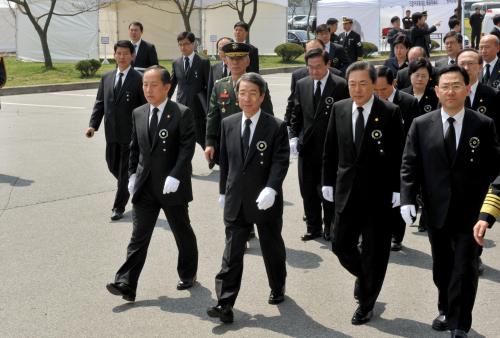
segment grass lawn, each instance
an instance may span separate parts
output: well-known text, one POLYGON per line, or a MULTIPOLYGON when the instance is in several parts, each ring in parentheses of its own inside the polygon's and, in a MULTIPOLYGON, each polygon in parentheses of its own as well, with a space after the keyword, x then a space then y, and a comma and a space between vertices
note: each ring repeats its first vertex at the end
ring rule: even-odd
MULTIPOLYGON (((94 82, 99 80, 102 74, 115 68, 115 64, 104 65, 100 68, 95 77, 84 79, 80 77, 80 73, 75 68, 74 64, 66 63, 54 63, 55 70, 46 70, 43 63, 37 62, 29 62, 17 61, 14 56, 4 57, 7 70, 7 79, 6 88, 10 87, 27 86, 47 84, 73 83, 82 82, 94 82)), ((281 62, 281 58, 277 56, 260 56, 260 69, 271 68, 276 68, 288 66, 299 66, 304 65, 303 56, 299 56, 296 60, 288 63, 281 62)), ((172 60, 161 60, 159 63, 171 71, 172 60)), ((387 54, 383 54, 377 57, 368 57, 367 60, 383 60, 387 58, 387 54)))

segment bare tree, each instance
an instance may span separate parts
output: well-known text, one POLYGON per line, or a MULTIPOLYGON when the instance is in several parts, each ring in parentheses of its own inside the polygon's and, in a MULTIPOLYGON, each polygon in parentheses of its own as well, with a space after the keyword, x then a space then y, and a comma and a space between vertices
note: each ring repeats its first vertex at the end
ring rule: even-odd
POLYGON ((48 29, 53 16, 75 16, 87 12, 96 11, 105 6, 109 5, 113 1, 99 0, 90 0, 86 1, 72 2, 67 9, 62 12, 56 12, 56 6, 57 0, 48 0, 50 5, 47 11, 38 15, 32 7, 36 2, 32 0, 6 0, 10 3, 16 4, 21 13, 27 16, 39 36, 44 57, 44 61, 46 69, 53 69, 53 64, 49 46, 48 43, 48 29))
POLYGON ((178 15, 179 13, 182 17, 184 25, 186 31, 191 32, 191 28, 190 19, 191 15, 195 9, 199 9, 201 8, 195 5, 196 0, 189 0, 185 1, 177 0, 160 0, 152 1, 134 0, 135 4, 141 5, 168 13, 178 15), (179 11, 173 11, 166 9, 161 6, 161 3, 170 3, 170 2, 174 3, 177 7, 179 11))
POLYGON ((309 10, 308 9, 307 22, 307 33, 308 39, 311 32, 311 28, 310 21, 311 21, 310 19, 313 8, 317 3, 317 0, 308 0, 309 10))

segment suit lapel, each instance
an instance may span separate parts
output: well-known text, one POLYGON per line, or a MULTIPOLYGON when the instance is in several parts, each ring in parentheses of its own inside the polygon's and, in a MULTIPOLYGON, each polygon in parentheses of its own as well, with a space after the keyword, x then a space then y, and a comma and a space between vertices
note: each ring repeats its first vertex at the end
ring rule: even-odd
POLYGON ((457 147, 457 151, 453 164, 454 167, 457 162, 459 162, 458 158, 461 157, 466 154, 466 148, 468 144, 468 140, 473 136, 474 136, 472 133, 474 129, 472 125, 473 121, 470 114, 466 110, 463 118, 461 134, 459 140, 458 146, 457 147))
MULTIPOLYGON (((342 117, 342 124, 347 132, 348 141, 350 141, 346 143, 349 145, 349 150, 351 154, 352 158, 356 158, 353 130, 352 119, 352 99, 348 99, 348 103, 346 108, 343 112, 342 117)), ((335 117, 330 117, 333 118, 335 117)))
POLYGON ((313 79, 309 76, 308 75, 307 80, 304 84, 305 92, 303 96, 304 98, 304 104, 301 106, 307 109, 303 109, 303 114, 307 113, 312 115, 313 117, 315 116, 315 112, 313 110, 314 104, 313 100, 314 96, 314 83, 313 79), (308 110, 307 107, 311 107, 308 110))
POLYGON ((111 89, 111 95, 113 102, 115 102, 117 101, 115 97, 115 83, 116 75, 118 71, 118 69, 116 69, 116 70, 112 72, 108 78, 105 80, 107 81, 106 86, 111 89))
MULTIPOLYGON (((245 158, 244 164, 244 168, 246 167, 253 156, 255 155, 256 151, 256 142, 261 141, 265 138, 266 134, 266 126, 267 124, 265 120, 267 116, 261 112, 259 119, 255 128, 253 136, 251 140, 247 156, 245 158)), ((241 129, 241 122, 240 124, 240 131, 241 129)))
POLYGON ((143 115, 138 121, 139 125, 136 127, 137 131, 141 130, 142 131, 139 135, 139 131, 137 137, 142 137, 143 139, 143 143, 148 144, 152 149, 149 139, 149 120, 150 104, 146 104, 148 105, 145 105, 143 111, 143 115))
MULTIPOLYGON (((379 100, 375 95, 371 110, 367 120, 366 126, 365 126, 358 158, 360 158, 364 152, 367 146, 367 143, 370 139, 370 135, 373 129, 378 129, 377 126, 380 122, 379 104, 379 100)), ((352 129, 352 123, 351 125, 351 131, 352 129)))
POLYGON ((443 125, 441 117, 440 110, 436 110, 431 120, 432 124, 430 133, 429 138, 431 140, 437 140, 439 155, 444 162, 449 163, 448 157, 446 153, 445 143, 443 129, 443 125))
POLYGON ((333 80, 332 80, 330 74, 327 78, 324 89, 322 93, 320 101, 317 106, 314 117, 316 119, 320 114, 317 112, 322 111, 323 107, 326 97, 330 96, 334 96, 330 94, 333 92, 334 88, 333 80))
MULTIPOLYGON (((159 132, 163 129, 167 129, 167 127, 172 118, 173 110, 172 108, 173 106, 172 102, 169 99, 164 109, 160 120, 158 124, 157 132, 154 136, 153 141, 151 148, 151 150, 154 150, 158 142, 159 132)), ((167 136, 168 138, 168 133, 167 136)))
POLYGON ((120 91, 117 95, 115 99, 115 102, 118 102, 121 98, 126 88, 131 81, 132 73, 132 68, 130 68, 125 79, 122 84, 121 90, 120 91))

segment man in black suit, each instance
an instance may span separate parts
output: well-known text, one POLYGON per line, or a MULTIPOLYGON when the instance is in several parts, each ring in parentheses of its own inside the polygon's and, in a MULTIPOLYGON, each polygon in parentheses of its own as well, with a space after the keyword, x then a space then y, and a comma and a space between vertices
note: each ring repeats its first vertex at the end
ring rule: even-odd
MULTIPOLYGON (((500 14, 497 14, 493 17, 493 21, 494 27, 490 33, 489 34, 495 35, 500 41, 500 14)), ((500 54, 500 51, 499 52, 500 54)))
POLYGON ((231 37, 221 37, 216 43, 218 53, 220 62, 214 63, 216 64, 211 65, 210 70, 209 77, 207 89, 207 106, 210 102, 210 98, 215 82, 220 79, 224 78, 230 75, 229 67, 225 58, 225 54, 222 49, 225 45, 234 41, 231 37))
POLYGON ((465 102, 465 107, 476 111, 493 119, 495 123, 496 130, 500 130, 500 116, 498 106, 500 102, 500 94, 498 90, 480 82, 479 79, 479 74, 481 73, 483 61, 477 50, 468 48, 461 51, 458 55, 457 59, 458 65, 466 70, 469 76, 470 86, 470 91, 465 102))
POLYGON ((483 69, 481 82, 496 89, 500 84, 500 63, 498 55, 500 51, 500 42, 499 38, 494 35, 490 34, 489 35, 485 35, 481 38, 479 48, 480 53, 483 59, 483 69))
POLYGON ((334 205, 321 197, 321 163, 327 123, 334 103, 348 97, 347 85, 344 79, 330 73, 328 67, 328 54, 321 49, 312 49, 305 54, 306 61, 309 72, 309 76, 298 81, 295 88, 294 101, 294 109, 292 113, 290 124, 290 150, 292 155, 298 155, 298 169, 300 190, 303 201, 303 205, 306 218, 307 231, 300 239, 307 241, 323 236, 326 240, 330 240, 330 231, 333 220, 334 205), (324 232, 322 227, 324 222, 324 232))
POLYGON ((330 42, 330 33, 326 24, 322 24, 317 26, 316 31, 316 38, 324 43, 324 50, 328 53, 330 65, 330 67, 337 69, 341 72, 341 77, 345 76, 345 71, 350 63, 349 59, 344 48, 340 44, 330 42))
POLYGON ((142 23, 136 21, 129 24, 129 36, 135 50, 135 55, 134 59, 133 64, 135 70, 143 72, 147 68, 153 65, 157 65, 159 64, 156 50, 154 44, 148 42, 142 39, 143 27, 142 23))
POLYGON ((457 61, 457 56, 462 48, 462 44, 463 40, 462 35, 454 31, 449 31, 451 32, 446 33, 443 39, 447 55, 448 56, 440 59, 435 62, 435 68, 439 69, 451 64, 455 64, 457 61))
MULTIPOLYGON (((287 105, 285 113, 284 120, 287 124, 288 127, 290 127, 290 122, 291 118, 295 105, 295 93, 296 83, 301 79, 309 76, 309 71, 307 66, 304 66, 295 70, 292 74, 291 79, 291 91, 289 96, 287 100, 287 105)), ((318 48, 323 50, 325 46, 322 40, 317 39, 313 39, 306 43, 305 52, 306 53, 310 50, 318 48)), ((331 74, 342 77, 343 75, 341 71, 335 68, 332 68, 330 64, 329 70, 331 74)))
POLYGON ((251 72, 259 73, 260 69, 259 68, 259 54, 258 50, 259 49, 247 42, 247 40, 249 33, 250 26, 246 23, 242 21, 238 21, 233 27, 234 31, 233 30, 234 37, 236 42, 241 43, 247 43, 250 47, 250 51, 249 55, 250 59, 250 63, 246 71, 251 72))
POLYGON ((111 220, 118 220, 122 218, 129 198, 129 193, 127 189, 128 177, 129 144, 131 139, 132 123, 132 110, 140 106, 146 102, 142 88, 142 75, 130 67, 134 54, 134 48, 131 42, 126 40, 119 40, 114 47, 114 55, 117 65, 117 69, 106 73, 101 79, 89 125, 85 133, 88 138, 92 138, 99 127, 104 117, 106 145, 106 160, 109 170, 117 180, 117 190, 112 210, 111 220))
POLYGON ((399 172, 403 140, 403 133, 400 108, 373 95, 377 74, 373 66, 366 62, 356 62, 347 69, 347 80, 351 98, 335 103, 329 120, 323 156, 323 183, 322 192, 325 199, 335 203, 335 224, 332 237, 332 249, 345 269, 356 277, 354 296, 360 302, 351 320, 352 325, 360 325, 369 321, 373 314, 373 308, 383 283, 389 258, 391 243, 391 224, 386 220, 390 219, 391 208, 399 206, 399 172), (361 236, 361 249, 357 248, 361 236))
POLYGON ((403 26, 405 30, 410 30, 413 24, 411 15, 411 11, 410 10, 406 10, 405 12, 405 16, 402 21, 403 21, 403 26))
POLYGON ((338 28, 338 19, 334 18, 329 18, 326 23, 327 26, 330 33, 330 42, 339 44, 338 43, 339 41, 339 37, 336 33, 336 32, 338 28))
POLYGON ((434 31, 436 31, 437 27, 440 26, 440 22, 435 23, 434 25, 427 29, 425 21, 426 17, 422 14, 424 13, 416 12, 412 14, 413 26, 410 31, 410 35, 412 44, 412 46, 418 46, 423 48, 425 52, 424 57, 429 57, 430 53, 429 46, 426 40, 434 31))
MULTIPOLYGON (((375 93, 382 99, 399 106, 401 113, 403 125, 403 137, 406 138, 407 133, 414 118, 421 116, 418 99, 413 96, 398 90, 394 88, 395 81, 394 74, 390 68, 383 66, 377 68, 377 80, 374 89, 375 93)), ((399 207, 394 207, 391 211, 390 221, 392 228, 392 236, 391 251, 400 251, 402 248, 402 242, 405 232, 405 222, 402 220, 399 207)))
POLYGON ((358 33, 352 30, 353 19, 343 17, 343 26, 344 32, 341 33, 339 37, 339 43, 343 46, 346 51, 347 55, 349 59, 349 64, 357 61, 362 60, 363 54, 363 50, 362 46, 361 37, 358 33))
POLYGON ((285 248, 281 233, 282 228, 283 200, 282 185, 288 170, 289 162, 289 149, 286 126, 284 122, 268 114, 260 108, 263 101, 267 85, 263 78, 255 73, 245 73, 237 82, 238 99, 242 112, 229 116, 222 121, 221 134, 220 175, 220 192, 219 203, 224 209, 224 221, 226 228, 225 248, 220 271, 215 278, 218 304, 206 310, 209 316, 218 318, 225 323, 233 322, 233 314, 232 310, 240 288, 243 269, 243 258, 247 239, 254 223, 258 226, 259 238, 271 292, 268 300, 268 304, 278 304, 284 301, 286 272, 285 261, 285 248))
POLYGON ((178 291, 192 287, 196 279, 198 256, 196 238, 190 223, 188 211, 188 204, 192 199, 191 175, 192 171, 191 162, 195 148, 195 135, 193 114, 189 108, 169 100, 167 95, 170 88, 170 75, 162 66, 152 66, 145 71, 143 81, 144 92, 148 103, 133 111, 132 139, 130 144, 129 179, 128 189, 132 196, 133 210, 133 231, 127 250, 127 257, 125 262, 116 273, 115 281, 106 286, 110 293, 121 296, 128 301, 134 301, 139 277, 145 262, 150 241, 160 210, 163 209, 179 250, 177 269, 180 279, 177 285, 178 291))
POLYGON ((172 80, 170 90, 168 94, 170 99, 177 87, 177 93, 176 102, 184 105, 190 108, 193 112, 195 121, 196 141, 203 148, 205 148, 206 113, 203 108, 204 105, 207 101, 207 88, 209 80, 210 65, 210 61, 206 59, 202 59, 199 55, 195 53, 195 37, 193 33, 189 32, 181 32, 177 37, 178 43, 182 56, 175 60, 172 65, 172 80))
POLYGON ((478 49, 481 35, 482 27, 482 23, 484 19, 484 15, 480 13, 480 8, 476 6, 475 12, 469 16, 469 21, 471 28, 471 47, 477 49, 478 49))
POLYGON ((478 263, 479 247, 473 238, 473 229, 489 185, 500 172, 500 148, 493 120, 472 110, 463 107, 469 91, 469 77, 465 70, 456 65, 451 65, 441 69, 436 89, 442 108, 416 118, 410 129, 406 143, 401 170, 401 214, 407 224, 411 224, 415 215, 415 196, 420 190, 428 212, 428 231, 433 260, 433 279, 438 291, 438 305, 439 315, 433 320, 432 327, 436 330, 451 330, 452 337, 466 337, 472 323, 472 313, 478 282, 478 263))

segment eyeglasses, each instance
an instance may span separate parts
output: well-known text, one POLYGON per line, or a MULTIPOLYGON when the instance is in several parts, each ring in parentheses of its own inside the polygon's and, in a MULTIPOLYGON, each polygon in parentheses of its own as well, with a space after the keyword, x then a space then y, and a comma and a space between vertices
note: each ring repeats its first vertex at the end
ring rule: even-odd
POLYGON ((445 92, 451 91, 456 92, 462 90, 465 86, 466 85, 458 84, 454 84, 452 85, 446 85, 438 86, 439 90, 445 92))

